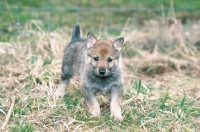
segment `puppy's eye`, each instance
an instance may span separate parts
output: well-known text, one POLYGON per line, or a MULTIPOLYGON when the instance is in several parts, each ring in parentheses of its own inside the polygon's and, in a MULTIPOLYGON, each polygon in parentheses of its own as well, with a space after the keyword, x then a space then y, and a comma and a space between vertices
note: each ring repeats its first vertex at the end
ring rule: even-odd
POLYGON ((94 59, 93 57, 94 61, 98 61, 99 59, 99 57, 94 57, 94 59))
POLYGON ((110 57, 106 60, 109 62, 112 62, 112 59, 110 57))

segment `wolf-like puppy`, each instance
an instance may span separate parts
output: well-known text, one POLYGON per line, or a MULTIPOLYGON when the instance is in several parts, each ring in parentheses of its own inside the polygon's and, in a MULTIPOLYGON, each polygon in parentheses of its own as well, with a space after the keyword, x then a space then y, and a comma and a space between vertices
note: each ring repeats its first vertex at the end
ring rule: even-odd
POLYGON ((123 93, 122 65, 120 52, 122 45, 123 47, 124 38, 122 37, 112 41, 108 39, 97 39, 92 33, 88 33, 87 39, 80 39, 80 28, 77 24, 74 29, 72 33, 72 37, 71 41, 66 48, 64 52, 62 67, 62 72, 59 86, 54 95, 59 98, 64 96, 66 86, 72 76, 75 75, 80 78, 81 86, 82 93, 85 99, 89 111, 93 116, 98 117, 100 116, 100 106, 95 96, 96 92, 105 93, 109 93, 111 101, 110 107, 111 111, 111 115, 116 120, 123 121, 120 104, 122 99, 123 93))

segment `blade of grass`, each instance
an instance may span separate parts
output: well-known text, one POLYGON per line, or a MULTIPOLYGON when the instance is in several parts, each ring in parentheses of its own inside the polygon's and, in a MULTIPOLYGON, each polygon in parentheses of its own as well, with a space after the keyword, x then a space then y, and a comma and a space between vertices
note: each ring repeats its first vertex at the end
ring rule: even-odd
POLYGON ((163 98, 160 106, 160 110, 161 108, 162 110, 167 106, 165 104, 168 98, 169 98, 169 94, 167 92, 164 97, 164 100, 163 98))
POLYGON ((184 106, 186 98, 185 91, 184 92, 184 96, 181 102, 180 103, 180 107, 182 108, 184 106))
POLYGON ((136 82, 136 86, 137 94, 139 94, 141 90, 141 80, 140 80, 136 82))

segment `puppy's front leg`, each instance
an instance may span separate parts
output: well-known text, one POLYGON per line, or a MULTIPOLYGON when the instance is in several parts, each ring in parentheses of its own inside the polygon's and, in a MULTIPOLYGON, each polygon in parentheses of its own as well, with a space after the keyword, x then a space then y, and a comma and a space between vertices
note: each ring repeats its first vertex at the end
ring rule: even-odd
POLYGON ((121 104, 123 93, 123 88, 115 88, 117 87, 111 89, 111 102, 110 106, 111 110, 111 117, 115 117, 113 118, 117 121, 122 121, 123 119, 121 111, 120 102, 121 104))
POLYGON ((90 113, 95 117, 99 117, 98 118, 100 117, 100 112, 101 114, 100 110, 100 106, 95 96, 94 90, 93 92, 91 89, 87 89, 83 88, 82 90, 83 94, 84 97, 88 108, 90 113))

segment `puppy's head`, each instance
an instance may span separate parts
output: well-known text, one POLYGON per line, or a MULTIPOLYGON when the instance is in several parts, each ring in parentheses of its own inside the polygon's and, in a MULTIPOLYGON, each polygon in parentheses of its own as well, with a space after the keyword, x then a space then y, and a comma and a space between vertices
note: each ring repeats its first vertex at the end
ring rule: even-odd
POLYGON ((97 40, 95 36, 91 33, 88 33, 87 38, 87 48, 88 60, 90 64, 93 68, 94 70, 94 74, 99 77, 107 77, 112 74, 112 69, 117 67, 120 56, 120 51, 124 41, 124 38, 120 38, 113 41, 105 39, 101 39, 97 40))

